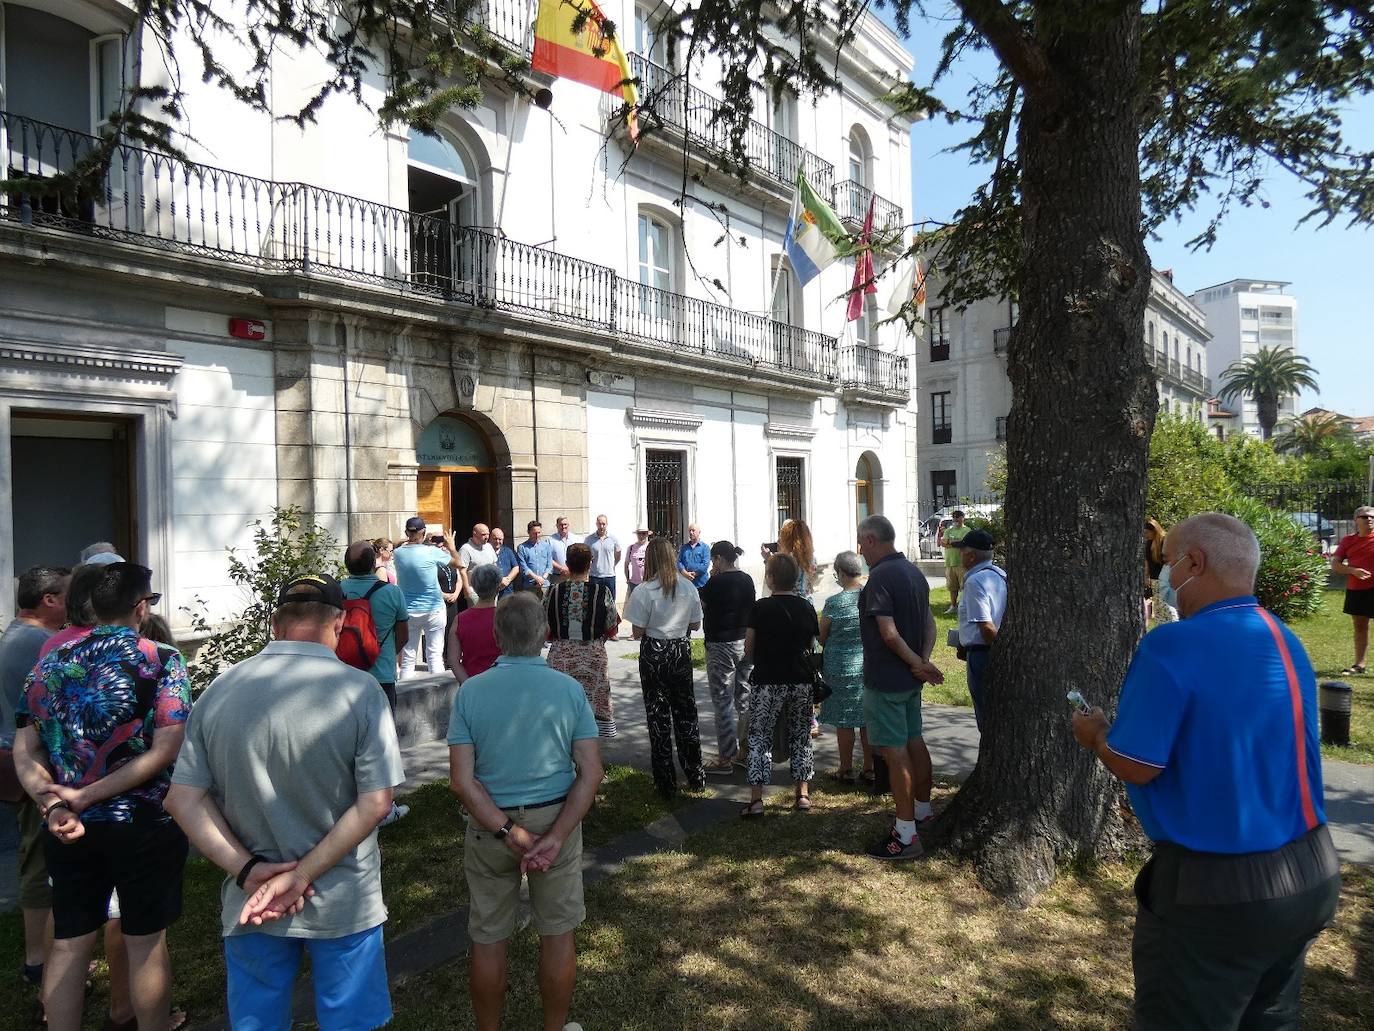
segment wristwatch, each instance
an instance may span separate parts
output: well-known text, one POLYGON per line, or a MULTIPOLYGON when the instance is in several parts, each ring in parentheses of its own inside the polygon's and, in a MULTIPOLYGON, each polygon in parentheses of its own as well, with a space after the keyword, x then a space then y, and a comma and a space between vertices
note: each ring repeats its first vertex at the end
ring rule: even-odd
POLYGON ((508 818, 502 827, 496 831, 494 835, 497 840, 502 840, 509 834, 514 825, 513 819, 508 818))

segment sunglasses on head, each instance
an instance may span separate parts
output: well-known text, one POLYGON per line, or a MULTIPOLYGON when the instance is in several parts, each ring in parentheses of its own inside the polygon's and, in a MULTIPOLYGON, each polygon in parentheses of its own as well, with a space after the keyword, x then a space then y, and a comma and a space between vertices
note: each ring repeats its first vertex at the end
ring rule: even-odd
POLYGON ((151 606, 156 606, 162 597, 161 593, 154 592, 144 596, 144 597, 139 600, 146 602, 151 606))

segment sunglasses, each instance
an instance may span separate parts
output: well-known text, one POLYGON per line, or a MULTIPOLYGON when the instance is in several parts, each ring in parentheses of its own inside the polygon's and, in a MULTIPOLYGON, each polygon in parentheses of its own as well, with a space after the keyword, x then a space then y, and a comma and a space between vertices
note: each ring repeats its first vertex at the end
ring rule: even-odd
POLYGON ((150 606, 154 606, 158 604, 162 596, 161 593, 152 593, 145 596, 140 600, 147 602, 150 606))

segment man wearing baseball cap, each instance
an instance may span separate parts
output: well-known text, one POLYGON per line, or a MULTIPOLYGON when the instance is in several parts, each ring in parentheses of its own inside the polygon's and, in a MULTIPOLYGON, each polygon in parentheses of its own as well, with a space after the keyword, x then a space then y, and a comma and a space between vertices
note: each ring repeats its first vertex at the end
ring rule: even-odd
POLYGON ((973 703, 977 727, 981 735, 986 725, 985 677, 991 646, 996 637, 1005 614, 1008 596, 1007 573, 993 562, 994 538, 982 529, 972 529, 958 539, 955 545, 961 556, 963 590, 958 603, 958 632, 959 648, 967 662, 968 687, 973 703))
POLYGON ((405 522, 406 543, 393 551, 393 562, 399 586, 406 599, 409 628, 408 640, 401 650, 399 681, 414 676, 422 634, 424 638, 424 655, 430 674, 441 673, 447 613, 437 576, 438 569, 450 567, 461 572, 464 568, 451 530, 443 533, 444 549, 426 543, 426 524, 423 518, 414 515, 405 522))
POLYGON ((226 872, 221 919, 228 977, 229 1019, 233 1027, 280 1027, 289 1023, 294 984, 303 951, 310 952, 318 1023, 323 1027, 378 1028, 392 1018, 381 927, 385 919, 376 828, 391 809, 393 789, 405 779, 389 703, 370 674, 339 661, 334 652, 344 620, 342 587, 330 575, 306 573, 283 586, 272 622, 274 639, 258 654, 222 673, 201 696, 190 718, 165 805, 198 850, 226 872))

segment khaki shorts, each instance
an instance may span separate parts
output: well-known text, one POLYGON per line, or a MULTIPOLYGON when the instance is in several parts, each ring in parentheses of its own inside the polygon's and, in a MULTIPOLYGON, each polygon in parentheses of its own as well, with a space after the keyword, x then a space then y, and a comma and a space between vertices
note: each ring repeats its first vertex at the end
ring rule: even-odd
POLYGON ((965 569, 960 565, 950 565, 946 562, 945 572, 947 587, 951 590, 957 590, 961 588, 964 578, 965 569))
MULTIPOLYGON (((468 929, 471 940, 484 945, 509 940, 515 929, 522 876, 518 858, 501 840, 469 819, 464 844, 464 868, 470 896, 468 929)), ((582 832, 580 823, 563 844, 557 859, 547 871, 528 873, 532 922, 539 936, 556 936, 572 931, 586 918, 582 874, 582 832)), ((538 838, 555 823, 563 803, 531 809, 515 807, 504 810, 509 818, 538 838)))
POLYGON ((19 803, 5 803, 17 820, 19 832, 19 848, 18 891, 20 907, 24 909, 51 909, 52 898, 48 872, 44 856, 43 836, 45 832, 38 807, 26 796, 19 803))

